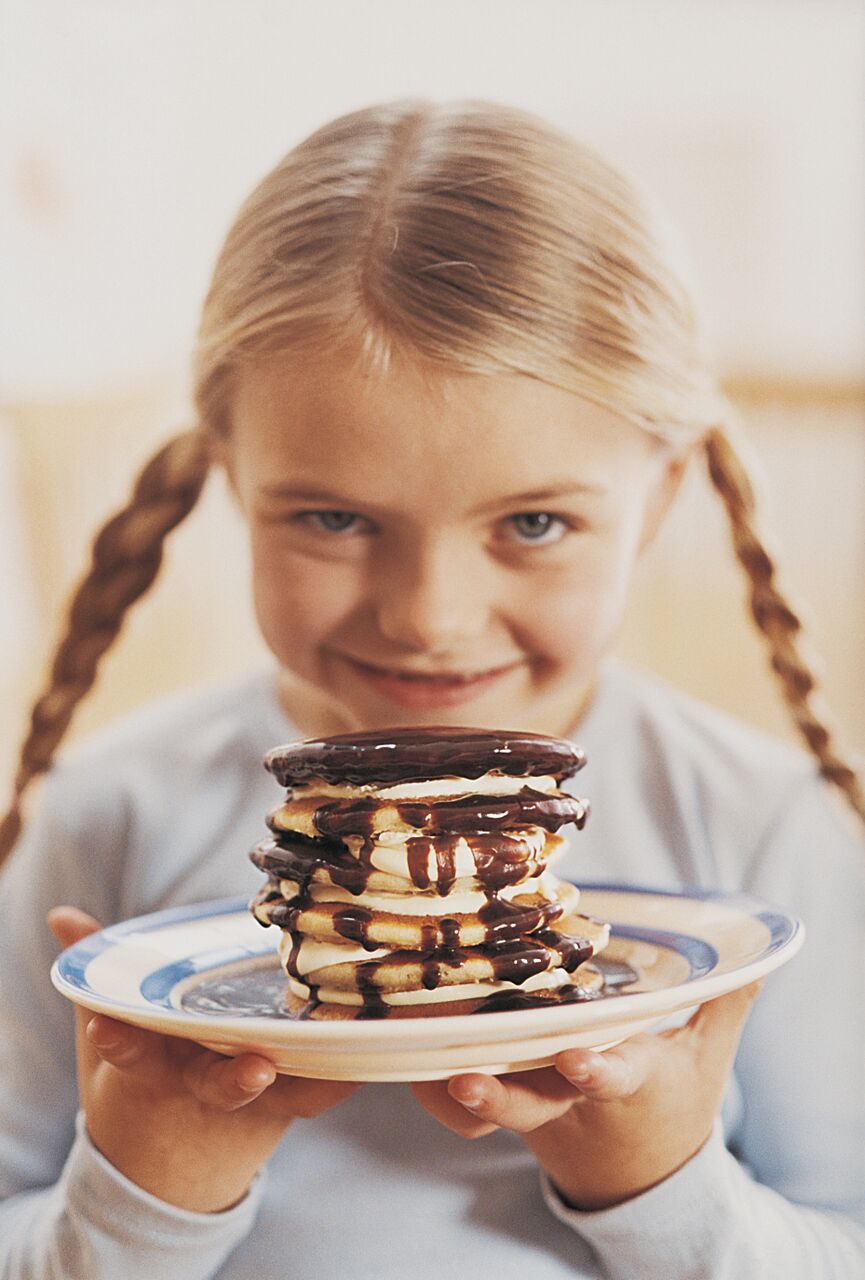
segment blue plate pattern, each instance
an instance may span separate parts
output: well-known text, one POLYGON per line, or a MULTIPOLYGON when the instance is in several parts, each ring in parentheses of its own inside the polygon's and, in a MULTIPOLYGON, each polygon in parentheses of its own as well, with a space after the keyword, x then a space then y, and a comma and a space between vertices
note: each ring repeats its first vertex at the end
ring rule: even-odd
MULTIPOLYGON (((98 997, 100 993, 91 985, 87 971, 94 960, 133 935, 142 935, 176 925, 199 923, 235 915, 247 910, 247 899, 233 898, 187 906, 174 907, 112 925, 74 945, 59 956, 53 971, 61 990, 98 997)), ((173 995, 180 984, 195 976, 274 953, 274 931, 261 929, 260 945, 256 941, 204 950, 153 969, 140 982, 139 991, 142 1000, 169 1013, 178 1009, 173 995)), ((738 910, 765 926, 769 936, 763 953, 768 956, 788 945, 798 931, 798 922, 746 896, 692 888, 675 890, 616 884, 583 882, 580 887, 586 891, 637 894, 720 903, 738 910)), ((688 971, 682 982, 688 983, 712 973, 719 960, 717 949, 704 939, 686 933, 641 926, 611 920, 613 936, 649 944, 677 953, 687 962, 688 971)))

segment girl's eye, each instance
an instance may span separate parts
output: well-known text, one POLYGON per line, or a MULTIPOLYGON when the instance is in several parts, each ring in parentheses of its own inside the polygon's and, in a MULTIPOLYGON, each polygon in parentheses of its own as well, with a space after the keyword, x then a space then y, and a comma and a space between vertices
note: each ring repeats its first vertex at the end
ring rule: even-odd
POLYGON ((300 523, 309 526, 315 531, 338 535, 343 534, 366 532, 369 527, 369 521, 358 515, 349 511, 334 510, 300 512, 297 518, 300 523))
POLYGON ((569 524, 562 518, 547 512, 529 512, 513 515, 507 519, 516 541, 524 543, 541 544, 551 544, 560 541, 568 530, 569 524))

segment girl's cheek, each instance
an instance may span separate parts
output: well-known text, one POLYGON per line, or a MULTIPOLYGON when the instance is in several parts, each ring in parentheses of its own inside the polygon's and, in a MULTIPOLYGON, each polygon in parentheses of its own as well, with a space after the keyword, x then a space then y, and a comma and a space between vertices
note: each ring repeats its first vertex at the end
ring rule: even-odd
POLYGON ((274 554, 272 546, 264 539, 259 545, 253 544, 253 583, 256 611, 262 631, 270 647, 278 656, 309 651, 335 632, 358 605, 357 575, 350 566, 326 564, 298 554, 274 554))
POLYGON ((567 572, 536 583, 524 611, 525 625, 535 634, 536 647, 564 666, 581 666, 602 656, 614 639, 622 619, 627 599, 633 559, 614 546, 594 549, 595 554, 585 556, 567 572))

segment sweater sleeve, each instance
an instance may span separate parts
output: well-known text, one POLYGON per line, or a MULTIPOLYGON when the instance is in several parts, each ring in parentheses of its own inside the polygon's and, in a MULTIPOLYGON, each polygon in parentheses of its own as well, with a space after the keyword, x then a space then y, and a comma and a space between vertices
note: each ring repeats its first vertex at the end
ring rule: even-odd
POLYGON ((595 1250, 611 1280, 671 1280, 736 1280, 743 1275, 756 1280, 847 1280, 865 1271, 865 842, 819 781, 799 785, 759 844, 744 887, 805 921, 806 945, 792 961, 767 979, 744 1032, 735 1069, 743 1101, 742 1114, 725 1147, 720 1120, 709 1142, 682 1169, 651 1190, 622 1205, 592 1213, 570 1210, 544 1178, 544 1199, 555 1216, 579 1233, 595 1250))
POLYGON ((0 881, 0 1173, 0 1280, 116 1280, 152 1280, 181 1274, 189 1280, 208 1280, 250 1229, 261 1194, 260 1182, 239 1205, 221 1214, 194 1214, 164 1203, 132 1184, 94 1148, 77 1113, 72 1006, 52 988, 48 972, 58 950, 44 920, 48 909, 63 902, 80 906, 107 924, 115 919, 123 839, 129 825, 119 797, 82 804, 88 781, 74 768, 67 777, 61 769, 43 783, 39 806, 0 881))
POLYGON ((701 1151, 683 1168, 651 1190, 618 1207, 589 1213, 565 1206, 547 1177, 542 1175, 543 1196, 554 1216, 574 1229, 590 1244, 602 1262, 608 1280, 725 1280, 808 1280, 847 1280, 865 1273, 865 1229, 843 1215, 792 1204, 774 1190, 754 1183, 738 1160, 726 1150, 719 1124, 701 1151))
POLYGON ((58 1182, 52 1187, 12 1197, 0 1205, 0 1275, 5 1280, 106 1280, 121 1276, 126 1280, 174 1280, 178 1276, 204 1280, 215 1275, 227 1255, 250 1230, 260 1202, 264 1175, 259 1175, 246 1197, 231 1209, 219 1214, 194 1213, 164 1203, 130 1182, 103 1157, 90 1141, 79 1115, 76 1138, 58 1182))

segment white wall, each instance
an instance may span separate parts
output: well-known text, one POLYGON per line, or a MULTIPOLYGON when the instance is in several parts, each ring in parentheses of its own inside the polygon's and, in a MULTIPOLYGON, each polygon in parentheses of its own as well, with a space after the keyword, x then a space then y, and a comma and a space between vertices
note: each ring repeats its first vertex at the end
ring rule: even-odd
POLYGON ((644 182, 681 227, 719 363, 724 367, 856 376, 865 344, 865 298, 860 230, 865 224, 865 6, 850 0, 295 0, 5 0, 0 109, 0 231, 10 258, 0 309, 0 337, 7 397, 88 394, 184 364, 211 262, 233 211, 251 184, 292 144, 327 117, 371 100, 407 94, 487 96, 535 108, 605 148, 644 182))

